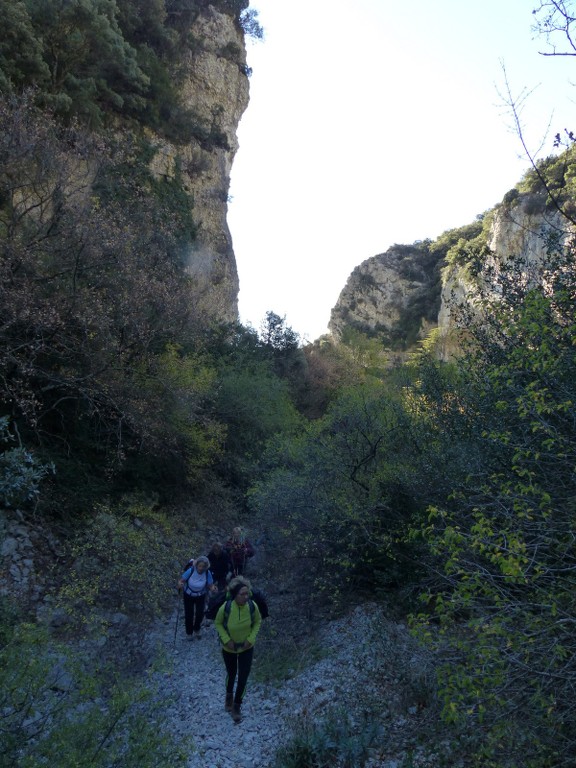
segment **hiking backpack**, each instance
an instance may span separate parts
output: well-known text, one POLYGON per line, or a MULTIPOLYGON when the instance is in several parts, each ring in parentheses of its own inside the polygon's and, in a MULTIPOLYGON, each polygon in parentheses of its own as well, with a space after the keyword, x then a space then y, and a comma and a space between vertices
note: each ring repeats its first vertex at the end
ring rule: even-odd
MULTIPOLYGON (((189 580, 194 572, 195 568, 195 558, 189 560, 184 569, 183 574, 190 568, 192 568, 192 572, 186 581, 186 588, 189 588, 189 580)), ((205 585, 202 592, 208 591, 209 586, 208 581, 208 577, 209 569, 206 569, 205 574, 205 585)), ((199 595, 203 594, 201 592, 199 595)))
POLYGON ((252 589, 250 594, 250 598, 255 602, 259 609, 262 619, 266 619, 269 615, 269 611, 267 602, 265 594, 262 590, 256 589, 252 589))
MULTIPOLYGON (((226 631, 228 631, 228 620, 230 615, 231 609, 232 599, 226 600, 223 616, 223 626, 226 631)), ((255 604, 253 600, 249 598, 247 602, 249 606, 250 612, 251 624, 251 628, 254 626, 255 604)))
MULTIPOLYGON (((210 620, 214 620, 221 606, 228 601, 231 602, 231 597, 227 591, 224 591, 209 599, 208 607, 205 613, 206 618, 210 620)), ((259 608, 262 619, 269 617, 269 611, 265 595, 263 591, 256 589, 251 589, 249 596, 249 602, 254 602, 259 608)), ((228 615, 230 610, 228 607, 228 615)), ((250 612, 253 614, 253 610, 250 612)))

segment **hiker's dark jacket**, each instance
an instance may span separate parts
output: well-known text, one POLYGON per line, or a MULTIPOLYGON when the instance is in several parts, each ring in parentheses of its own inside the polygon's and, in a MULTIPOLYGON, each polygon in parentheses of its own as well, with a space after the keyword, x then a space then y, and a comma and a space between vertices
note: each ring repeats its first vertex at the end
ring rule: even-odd
POLYGON ((219 556, 213 552, 209 552, 207 556, 210 562, 210 569, 216 582, 217 581, 223 580, 231 569, 231 562, 229 554, 226 550, 223 550, 219 556))
POLYGON ((247 560, 254 555, 254 548, 248 539, 241 541, 231 539, 225 544, 225 548, 229 555, 233 566, 244 566, 247 560))

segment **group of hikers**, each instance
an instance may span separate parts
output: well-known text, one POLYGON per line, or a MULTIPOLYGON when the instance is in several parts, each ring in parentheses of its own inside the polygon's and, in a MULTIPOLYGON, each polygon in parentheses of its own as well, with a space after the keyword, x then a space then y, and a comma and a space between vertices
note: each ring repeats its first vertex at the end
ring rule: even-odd
POLYGON ((244 575, 247 562, 256 552, 241 527, 235 527, 227 543, 215 542, 206 556, 202 555, 190 561, 177 584, 183 595, 186 636, 191 640, 201 638, 202 624, 208 608, 208 616, 212 618, 221 643, 226 676, 225 709, 236 723, 242 721, 241 706, 252 664, 254 646, 263 616, 254 596, 250 582, 244 575), (218 604, 217 612, 211 617, 210 606, 215 609, 218 604))

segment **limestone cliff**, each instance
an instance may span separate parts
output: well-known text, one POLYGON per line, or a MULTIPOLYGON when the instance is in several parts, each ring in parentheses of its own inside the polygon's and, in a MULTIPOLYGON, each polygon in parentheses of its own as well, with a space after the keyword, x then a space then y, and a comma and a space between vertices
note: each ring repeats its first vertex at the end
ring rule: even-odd
POLYGON ((479 289, 488 294, 495 293, 494 285, 500 271, 513 259, 517 266, 519 280, 529 283, 536 267, 546 259, 550 233, 556 233, 562 240, 568 236, 569 229, 567 220, 555 209, 538 208, 534 211, 534 199, 532 195, 524 195, 516 199, 514 206, 500 205, 491 214, 485 234, 485 245, 480 269, 471 274, 469 262, 451 263, 445 267, 443 275, 440 306, 437 323, 438 329, 437 353, 440 358, 448 359, 459 351, 455 333, 454 308, 461 304, 474 305, 479 289))
POLYGON ((436 329, 436 351, 440 358, 447 359, 457 352, 455 333, 454 306, 463 303, 472 305, 477 297, 479 287, 491 289, 491 283, 506 263, 512 258, 521 266, 522 279, 529 280, 534 267, 546 256, 547 241, 551 232, 562 238, 567 237, 567 220, 553 207, 547 205, 542 195, 522 194, 513 189, 514 194, 472 225, 447 232, 435 241, 423 241, 410 246, 394 246, 384 253, 365 260, 352 272, 331 313, 329 329, 336 343, 345 337, 347 327, 381 339, 385 347, 396 354, 409 351, 436 329))
POLYGON ((178 172, 190 199, 194 221, 198 228, 196 240, 188 245, 186 257, 187 270, 198 284, 198 308, 206 316, 226 321, 236 320, 239 283, 231 237, 227 222, 227 209, 231 167, 238 147, 237 127, 249 100, 249 83, 247 75, 245 42, 243 31, 229 14, 219 12, 213 5, 206 5, 195 20, 191 32, 196 43, 193 49, 186 49, 179 63, 180 92, 183 102, 195 116, 198 137, 183 145, 177 145, 157 136, 150 137, 157 150, 152 162, 152 169, 156 176, 173 178, 178 172))
POLYGON ((434 255, 430 256, 426 243, 417 243, 411 246, 395 245, 386 252, 366 260, 352 272, 331 314, 329 329, 333 337, 338 340, 344 335, 346 327, 351 326, 369 335, 377 335, 383 338, 386 345, 393 349, 405 349, 418 337, 422 326, 435 321, 437 315, 439 294, 435 270, 437 259, 434 255))

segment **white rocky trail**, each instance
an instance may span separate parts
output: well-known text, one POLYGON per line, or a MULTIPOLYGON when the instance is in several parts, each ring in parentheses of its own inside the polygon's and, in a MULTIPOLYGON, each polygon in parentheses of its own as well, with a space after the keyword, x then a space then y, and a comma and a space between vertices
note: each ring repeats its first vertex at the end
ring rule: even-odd
MULTIPOLYGON (((319 722, 332 707, 340 705, 354 718, 355 706, 359 707, 372 696, 376 700, 389 685, 375 674, 378 665, 373 646, 369 641, 377 608, 373 606, 356 607, 349 616, 328 622, 320 627, 318 641, 322 658, 305 665, 305 659, 295 657, 293 677, 273 684, 256 682, 260 646, 272 642, 275 635, 274 616, 264 620, 255 649, 252 671, 242 708, 243 721, 236 725, 224 710, 225 674, 217 633, 211 623, 203 628, 201 639, 188 640, 184 631, 181 606, 176 633, 176 616, 156 627, 147 639, 172 656, 169 668, 154 675, 162 693, 173 695, 175 703, 164 713, 169 732, 191 734, 196 748, 189 756, 186 768, 272 768, 278 747, 303 729, 319 722)), ((391 702, 399 696, 392 692, 382 704, 382 742, 371 750, 371 757, 366 765, 375 768, 401 768, 406 753, 398 754, 398 735, 417 715, 414 707, 406 706, 404 714, 391 702)), ((406 627, 387 621, 380 615, 380 620, 400 642, 410 646, 406 627)), ((413 764, 432 765, 426 761, 413 764)))

